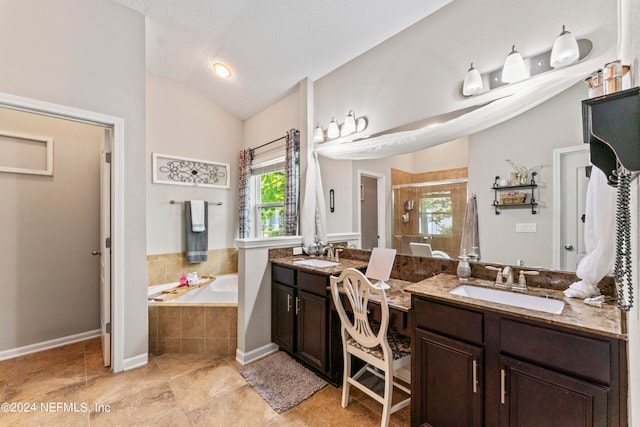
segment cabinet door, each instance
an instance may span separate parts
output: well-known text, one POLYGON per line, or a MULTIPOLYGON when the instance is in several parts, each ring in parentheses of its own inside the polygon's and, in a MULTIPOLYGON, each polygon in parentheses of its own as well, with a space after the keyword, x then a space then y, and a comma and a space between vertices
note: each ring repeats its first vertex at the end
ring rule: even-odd
POLYGON ((278 283, 273 283, 272 288, 272 341, 280 346, 284 350, 288 352, 293 352, 294 350, 295 299, 294 288, 278 283))
POLYGON ((328 299, 299 289, 296 301, 297 319, 297 349, 296 353, 299 358, 317 368, 322 372, 327 372, 327 347, 328 299))
POLYGON ((502 426, 547 426, 552 419, 553 425, 567 427, 603 426, 607 425, 608 412, 607 403, 608 388, 596 385, 536 366, 503 356, 500 357, 502 379, 501 389, 501 404, 500 417, 502 426))
POLYGON ((412 368, 417 370, 413 377, 419 384, 412 389, 416 392, 411 397, 416 401, 414 416, 418 416, 418 425, 426 424, 435 427, 462 426, 483 426, 483 348, 471 345, 416 328, 414 349, 415 355, 413 359, 417 365, 412 368))

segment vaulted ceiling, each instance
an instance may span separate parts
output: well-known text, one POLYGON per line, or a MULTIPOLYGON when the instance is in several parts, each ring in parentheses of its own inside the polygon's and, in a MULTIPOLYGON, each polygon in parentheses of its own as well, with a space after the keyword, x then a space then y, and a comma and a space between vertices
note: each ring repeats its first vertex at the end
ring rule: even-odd
POLYGON ((400 2, 389 0, 233 0, 113 0, 146 16, 146 65, 148 71, 180 82, 205 95, 217 104, 244 120, 259 112, 288 93, 305 77, 316 80, 434 12, 452 0, 404 0, 400 2), (229 79, 222 79, 212 74, 211 67, 214 62, 222 62, 230 67, 233 74, 229 79))

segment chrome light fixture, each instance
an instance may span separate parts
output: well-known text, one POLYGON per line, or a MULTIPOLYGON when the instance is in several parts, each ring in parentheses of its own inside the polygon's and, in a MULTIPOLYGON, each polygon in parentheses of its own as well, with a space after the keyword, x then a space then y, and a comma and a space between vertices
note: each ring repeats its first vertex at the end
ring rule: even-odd
POLYGON ((556 39, 552 49, 550 63, 551 67, 558 68, 568 65, 578 60, 580 54, 578 44, 574 36, 570 32, 565 29, 565 25, 563 25, 561 34, 556 39))
POLYGON ((325 133, 320 123, 318 123, 313 133, 313 143, 319 143, 335 139, 341 137, 345 137, 352 134, 364 131, 368 125, 368 121, 366 117, 356 117, 353 110, 349 110, 344 122, 340 125, 333 116, 327 128, 325 133))
POLYGON ((463 85, 463 95, 468 96, 475 94, 483 90, 483 85, 481 76, 478 70, 474 66, 473 61, 465 77, 463 85))
POLYGON ((512 83, 520 81, 526 79, 528 76, 522 55, 516 50, 515 45, 512 45, 512 50, 507 57, 504 64, 502 72, 502 81, 506 83, 512 83))
POLYGON ((330 139, 336 138, 340 136, 340 132, 338 124, 335 119, 335 117, 333 117, 327 129, 327 138, 330 139))
POLYGON ((313 141, 316 142, 323 142, 324 140, 324 131, 319 122, 314 130, 313 137, 313 141))

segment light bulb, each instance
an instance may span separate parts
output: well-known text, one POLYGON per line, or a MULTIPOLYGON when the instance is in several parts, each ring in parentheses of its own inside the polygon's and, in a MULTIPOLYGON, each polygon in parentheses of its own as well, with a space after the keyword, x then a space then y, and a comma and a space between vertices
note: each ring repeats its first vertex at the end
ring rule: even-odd
POLYGON ((340 136, 340 131, 337 123, 335 119, 335 117, 333 117, 327 129, 327 138, 330 139, 336 138, 340 136))
POLYGON ((502 74, 502 81, 506 83, 512 83, 520 81, 525 79, 528 77, 527 72, 525 68, 524 60, 521 54, 515 49, 515 45, 513 45, 512 50, 507 57, 504 64, 502 74))
POLYGON ((347 135, 355 132, 356 130, 356 121, 354 112, 351 109, 345 119, 344 123, 342 127, 342 136, 347 135))
POLYGON ((314 131, 313 137, 313 141, 316 142, 323 142, 324 140, 324 132, 322 126, 318 123, 314 131))
POLYGON ((463 87, 463 95, 470 96, 478 93, 483 90, 483 85, 481 76, 478 70, 476 70, 472 61, 470 68, 465 76, 463 87))
POLYGON ((561 34, 556 39, 553 46, 551 54, 550 63, 551 67, 558 68, 568 65, 579 59, 579 48, 576 39, 570 32, 565 30, 565 26, 563 24, 561 34))

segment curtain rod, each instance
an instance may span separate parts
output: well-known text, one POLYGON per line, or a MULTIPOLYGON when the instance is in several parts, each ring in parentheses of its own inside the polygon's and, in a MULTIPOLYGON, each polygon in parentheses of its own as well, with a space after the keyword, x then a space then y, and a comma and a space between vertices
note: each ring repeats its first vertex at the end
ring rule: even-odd
MULTIPOLYGON (((224 203, 220 201, 215 202, 209 201, 206 202, 209 204, 217 205, 221 205, 224 203)), ((170 200, 169 204, 185 203, 180 201, 177 202, 174 200, 170 200)))
MULTIPOLYGON (((281 137, 268 142, 261 145, 257 147, 249 149, 251 154, 251 156, 253 156, 253 152, 256 150, 264 147, 279 141, 287 138, 287 135, 281 137)), ((295 130, 296 134, 299 134, 299 130, 295 130)))

